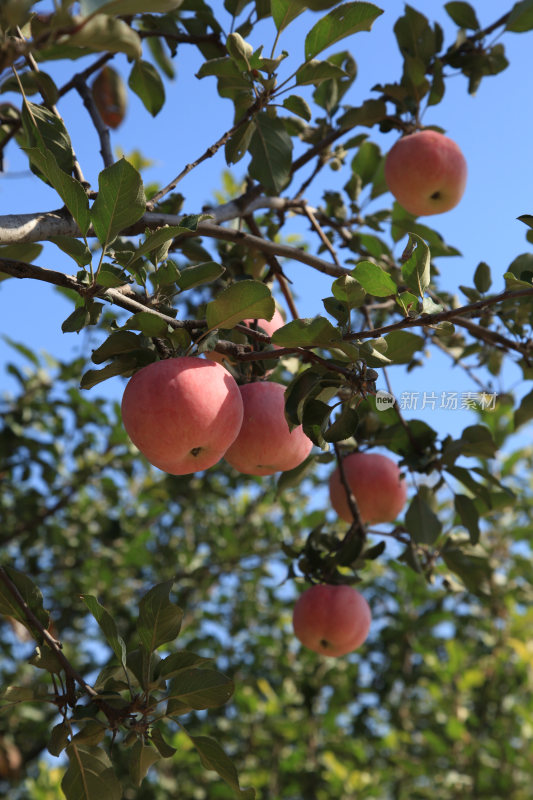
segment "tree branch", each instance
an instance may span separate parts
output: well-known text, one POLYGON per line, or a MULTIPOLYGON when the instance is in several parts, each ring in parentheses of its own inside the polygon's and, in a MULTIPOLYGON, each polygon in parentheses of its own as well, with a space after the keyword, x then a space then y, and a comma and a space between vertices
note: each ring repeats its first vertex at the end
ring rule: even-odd
MULTIPOLYGON (((45 241, 51 237, 60 235, 81 237, 81 233, 76 223, 64 209, 32 214, 20 214, 0 216, 0 244, 8 244, 45 241)), ((260 237, 207 222, 200 222, 196 231, 180 235, 179 239, 191 238, 203 236, 228 241, 243 243, 264 253, 283 257, 303 263, 325 274, 335 277, 341 277, 350 271, 308 253, 304 249, 269 241, 260 237)), ((142 234, 148 228, 152 230, 165 225, 179 225, 183 216, 147 212, 138 223, 124 231, 124 235, 133 235, 142 234)), ((88 235, 93 237, 95 232, 90 229, 88 235)))

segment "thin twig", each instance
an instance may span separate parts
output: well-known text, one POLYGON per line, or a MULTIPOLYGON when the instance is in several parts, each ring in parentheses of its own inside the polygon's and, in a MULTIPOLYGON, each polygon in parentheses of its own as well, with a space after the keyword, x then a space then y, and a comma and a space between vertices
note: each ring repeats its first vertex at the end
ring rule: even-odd
POLYGON ((45 628, 28 605, 15 584, 9 576, 4 567, 0 566, 0 578, 11 594, 32 628, 39 633, 42 638, 54 653, 64 669, 66 674, 71 676, 87 695, 94 699, 99 697, 98 692, 90 685, 85 680, 75 669, 63 653, 61 643, 53 637, 51 633, 45 628))
POLYGON ((114 162, 109 129, 103 121, 94 101, 92 93, 85 81, 81 77, 77 76, 73 82, 90 116, 99 138, 101 147, 100 151, 105 167, 111 166, 114 162))
POLYGON ((58 96, 61 97, 76 87, 76 82, 80 80, 86 84, 89 77, 100 69, 117 54, 114 53, 106 53, 100 57, 91 65, 81 72, 77 73, 65 84, 58 90, 58 96))
POLYGON ((242 117, 197 159, 193 162, 186 165, 182 171, 166 186, 159 191, 152 197, 146 208, 153 209, 158 202, 167 194, 174 189, 181 180, 198 165, 209 158, 213 157, 220 148, 245 124, 249 121, 252 116, 260 111, 268 101, 268 95, 266 94, 260 97, 250 106, 242 117))
MULTIPOLYGON (((272 254, 266 254, 265 257, 279 285, 293 319, 299 319, 299 314, 295 304, 293 296, 288 285, 288 281, 276 256, 272 254)), ((253 235, 263 238, 260 229, 252 215, 250 215, 244 218, 253 235)))
POLYGON ((302 201, 302 210, 310 222, 313 228, 326 248, 330 253, 335 263, 340 266, 336 251, 331 242, 324 232, 317 220, 312 210, 305 201, 302 201))

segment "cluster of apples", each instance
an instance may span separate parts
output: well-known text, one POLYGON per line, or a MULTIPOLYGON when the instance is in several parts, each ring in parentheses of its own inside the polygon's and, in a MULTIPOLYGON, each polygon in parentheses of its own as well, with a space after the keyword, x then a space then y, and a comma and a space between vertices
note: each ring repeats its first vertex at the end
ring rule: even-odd
MULTIPOLYGON (((284 413, 284 385, 270 381, 257 381, 239 387, 230 373, 217 361, 185 356, 155 362, 139 370, 128 382, 122 400, 122 419, 129 437, 151 464, 171 474, 180 475, 207 469, 223 458, 242 474, 267 475, 297 467, 309 454, 312 444, 300 426, 290 431, 284 413)), ((367 638, 371 622, 371 613, 367 601, 356 589, 347 585, 316 584, 302 593, 295 605, 293 613, 293 628, 296 636, 305 647, 318 653, 331 656, 345 655, 360 646, 367 638)), ((338 466, 330 477, 329 490, 331 505, 342 520, 352 523, 353 517, 346 494, 345 481, 355 499, 361 520, 366 525, 395 520, 406 502, 406 485, 396 464, 389 458, 380 454, 355 452, 343 458, 343 478, 338 466)), ((266 320, 260 320, 261 327, 267 328, 266 320)))
MULTIPOLYGON (((151 464, 171 474, 185 474, 209 468, 223 458, 244 474, 263 475, 294 468, 307 457, 313 445, 300 426, 290 432, 284 414, 284 385, 269 381, 254 382, 239 387, 229 372, 218 363, 200 358, 187 356, 159 361, 142 368, 128 381, 122 402, 122 418, 129 437, 151 464)), ((318 653, 331 656, 345 655, 360 646, 367 638, 371 622, 370 608, 363 595, 351 586, 342 585, 316 584, 302 593, 295 605, 293 613, 293 628, 296 636, 305 647, 318 653)), ((392 521, 398 516, 406 501, 406 485, 396 464, 389 458, 379 454, 354 452, 343 459, 344 478, 355 499, 363 523, 370 524, 392 521)), ((329 479, 329 493, 332 506, 342 520, 352 522, 352 514, 338 466, 329 479)))
POLYGON ((151 464, 170 474, 183 475, 210 468, 223 458, 242 474, 267 475, 292 469, 304 461, 313 445, 300 426, 290 431, 284 413, 284 385, 270 381, 259 381, 239 386, 231 374, 219 363, 194 356, 182 356, 152 363, 135 373, 126 386, 121 405, 123 424, 131 440, 151 464))

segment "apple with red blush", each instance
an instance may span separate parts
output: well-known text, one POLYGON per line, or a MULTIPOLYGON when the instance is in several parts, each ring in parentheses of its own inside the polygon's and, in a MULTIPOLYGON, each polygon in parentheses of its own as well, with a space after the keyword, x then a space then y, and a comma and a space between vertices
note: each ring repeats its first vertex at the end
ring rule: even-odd
POLYGON ((431 129, 425 129, 402 137, 393 146, 386 157, 384 171, 387 186, 398 202, 405 210, 416 216, 439 214, 454 208, 460 201, 466 185, 467 171, 467 164, 464 156, 458 145, 451 139, 443 134, 431 129))
POLYGON ((302 593, 295 604, 293 611, 293 629, 296 636, 305 647, 319 654, 338 657, 349 653, 361 646, 368 636, 371 623, 371 613, 369 605, 363 595, 351 586, 341 585, 316 584, 302 593))

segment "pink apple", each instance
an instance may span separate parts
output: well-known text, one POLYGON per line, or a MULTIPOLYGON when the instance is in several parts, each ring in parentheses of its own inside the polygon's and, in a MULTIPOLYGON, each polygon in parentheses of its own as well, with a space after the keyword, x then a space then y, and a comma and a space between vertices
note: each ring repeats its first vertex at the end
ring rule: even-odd
POLYGON ((312 447, 312 441, 304 434, 301 425, 290 431, 285 417, 284 398, 285 386, 274 382, 263 382, 259 381, 240 386, 244 410, 242 427, 237 437, 226 453, 225 460, 241 473, 256 475, 266 475, 281 471, 289 470, 299 465, 308 455, 312 447))
POLYGON ((122 417, 124 426, 130 438, 151 464, 171 474, 180 475, 207 469, 219 461, 237 436, 242 423, 243 407, 239 388, 233 377, 220 365, 194 357, 180 357, 153 362, 135 373, 126 386, 122 401, 122 417))
POLYGON ((331 656, 342 656, 358 648, 367 638, 371 622, 371 611, 365 598, 354 588, 346 585, 315 585, 302 593, 296 603, 293 612, 293 627, 295 635, 305 647, 318 653, 331 656))
MULTIPOLYGON (((270 338, 277 329, 284 326, 286 323, 277 307, 271 320, 261 319, 257 319, 257 326, 264 331, 270 338)), ((214 350, 204 353, 205 357, 210 360, 222 363, 227 357, 220 353, 214 350)), ((251 319, 246 319, 242 323, 250 327, 256 320, 251 319)), ((274 349, 279 349, 278 346, 274 345, 274 349)))
MULTIPOLYGON (((386 456, 373 453, 357 453, 346 456, 342 462, 347 482, 355 499, 363 522, 373 524, 395 520, 405 505, 407 489, 406 482, 401 478, 399 469, 396 463, 386 456)), ((349 506, 345 489, 341 481, 339 468, 337 467, 330 477, 329 486, 331 504, 341 519, 351 523, 353 519, 349 506)))
POLYGON ((407 211, 415 216, 438 214, 452 209, 459 203, 465 188, 467 173, 467 164, 462 152, 454 141, 442 134, 433 130, 426 129, 403 137, 396 142, 388 153, 385 163, 385 179, 389 189, 400 204, 407 211))

